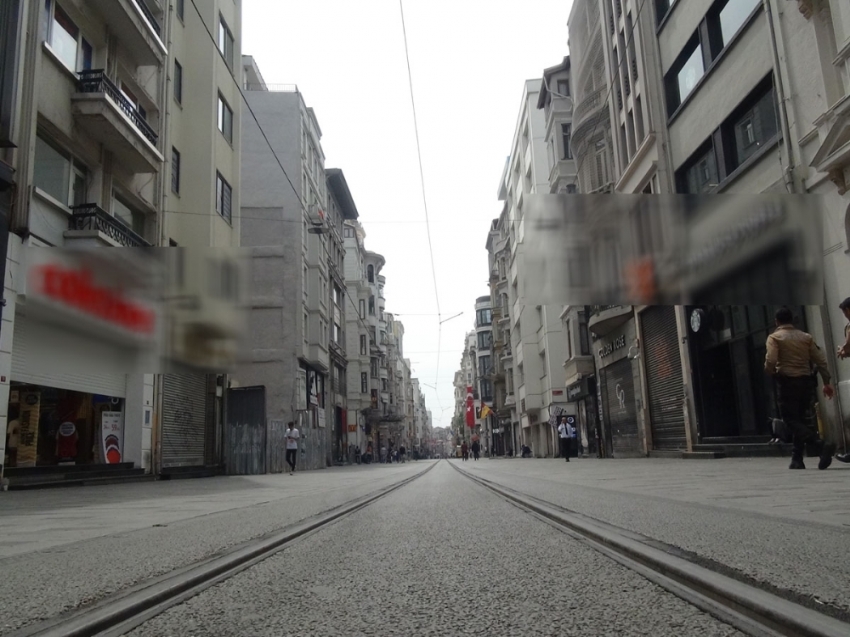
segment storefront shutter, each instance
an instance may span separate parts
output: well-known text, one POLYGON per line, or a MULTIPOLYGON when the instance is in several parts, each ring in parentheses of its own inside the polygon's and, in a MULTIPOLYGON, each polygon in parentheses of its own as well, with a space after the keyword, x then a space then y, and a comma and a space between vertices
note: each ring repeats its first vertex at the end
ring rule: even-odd
POLYGON ((207 380, 205 374, 168 374, 163 376, 161 446, 163 468, 205 465, 205 450, 207 410, 207 380))
POLYGON ((623 359, 604 368, 604 388, 605 426, 609 428, 614 455, 632 456, 641 454, 641 446, 638 432, 637 413, 635 399, 632 364, 629 359, 623 359))
POLYGON ((120 363, 127 360, 119 348, 83 334, 73 334, 59 327, 29 320, 17 313, 14 324, 11 380, 68 390, 122 398, 126 397, 126 374, 120 363), (55 360, 60 357, 73 363, 73 373, 66 373, 64 364, 62 372, 52 373, 41 368, 35 369, 34 362, 55 360))
POLYGON ((643 349, 647 379, 650 417, 653 447, 659 450, 676 450, 686 448, 686 438, 683 399, 684 387, 674 307, 667 306, 651 307, 641 314, 643 333, 643 349))

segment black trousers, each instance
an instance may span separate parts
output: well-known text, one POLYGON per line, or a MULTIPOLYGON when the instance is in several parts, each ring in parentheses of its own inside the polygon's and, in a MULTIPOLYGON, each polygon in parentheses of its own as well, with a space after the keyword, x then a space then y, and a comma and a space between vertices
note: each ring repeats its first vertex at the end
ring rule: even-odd
POLYGON ((564 457, 568 462, 571 451, 571 438, 559 438, 561 457, 564 457))
POLYGON ((780 415, 792 434, 794 453, 802 455, 806 444, 818 440, 817 429, 812 427, 809 421, 810 413, 816 400, 815 387, 810 377, 795 377, 777 376, 777 390, 780 415))
POLYGON ((286 462, 290 465, 291 471, 295 470, 297 454, 297 449, 286 449, 286 462))

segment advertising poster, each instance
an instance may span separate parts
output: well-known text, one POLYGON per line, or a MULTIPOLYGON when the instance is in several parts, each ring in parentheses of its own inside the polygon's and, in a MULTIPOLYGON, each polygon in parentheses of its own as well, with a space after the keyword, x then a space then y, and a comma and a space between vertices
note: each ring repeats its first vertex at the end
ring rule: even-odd
POLYGON ((102 452, 105 464, 116 464, 122 462, 123 440, 123 412, 119 411, 103 411, 101 414, 101 430, 102 452))
POLYGON ((40 392, 20 392, 19 441, 17 460, 17 467, 36 467, 40 410, 40 392))

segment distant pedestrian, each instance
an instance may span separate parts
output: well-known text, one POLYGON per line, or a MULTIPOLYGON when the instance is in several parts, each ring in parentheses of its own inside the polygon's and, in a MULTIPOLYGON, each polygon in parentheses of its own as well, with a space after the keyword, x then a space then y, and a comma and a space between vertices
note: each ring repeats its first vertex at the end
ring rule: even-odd
POLYGON ((387 450, 385 446, 382 446, 380 450, 380 462, 382 463, 386 463, 387 457, 387 450))
POLYGON ((462 460, 464 461, 468 460, 468 456, 469 452, 468 446, 466 442, 463 442, 461 448, 462 460))
POLYGON ((406 451, 405 447, 402 444, 399 448, 399 461, 403 463, 405 462, 405 457, 406 451))
MULTIPOLYGON (((824 354, 810 335, 794 327, 792 312, 787 308, 782 308, 775 313, 776 330, 768 336, 766 346, 765 371, 776 378, 780 416, 793 435, 793 449, 790 469, 805 469, 803 457, 806 444, 820 440, 816 429, 806 423, 807 414, 813 409, 816 398, 817 377, 811 372, 814 364, 824 381, 823 394, 830 399, 835 395, 824 354)), ((818 468, 824 470, 830 466, 836 445, 822 441, 822 446, 818 468)))
POLYGON ((567 423, 566 417, 562 417, 559 425, 558 426, 558 431, 561 454, 566 459, 566 463, 570 461, 570 446, 572 438, 571 436, 570 427, 567 423))
POLYGON ((480 454, 480 444, 477 440, 473 442, 472 447, 472 451, 474 459, 476 462, 479 458, 480 454))
POLYGON ((290 421, 288 424, 288 429, 286 433, 286 461, 290 467, 290 475, 293 475, 296 469, 296 464, 298 447, 298 443, 300 436, 300 432, 295 426, 294 422, 290 421))
MULTIPOLYGON (((844 332, 845 334, 845 341, 843 345, 838 348, 837 354, 840 359, 845 359, 850 358, 850 296, 838 305, 848 322, 845 326, 844 332)), ((845 444, 844 453, 836 454, 836 459, 844 463, 850 463, 850 452, 849 454, 845 444)))

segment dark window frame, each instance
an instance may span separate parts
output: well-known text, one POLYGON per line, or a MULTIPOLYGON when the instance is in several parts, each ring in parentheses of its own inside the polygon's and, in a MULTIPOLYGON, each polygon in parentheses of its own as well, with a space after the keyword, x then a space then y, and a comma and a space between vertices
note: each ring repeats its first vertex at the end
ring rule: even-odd
POLYGON ((183 88, 183 67, 175 58, 174 63, 174 84, 173 93, 175 101, 182 106, 183 88))
POLYGON ((174 147, 172 147, 172 153, 171 170, 172 172, 171 187, 173 193, 180 195, 181 171, 181 153, 174 147))
POLYGON ((232 204, 233 188, 220 172, 216 170, 216 211, 228 224, 232 223, 232 204))
POLYGON ((235 38, 233 33, 223 15, 219 14, 219 26, 217 47, 228 68, 232 70, 234 63, 234 58, 235 38), (222 36, 224 39, 222 42, 222 36))
POLYGON ((568 123, 561 123, 561 137, 562 145, 561 160, 569 160, 573 159, 572 153, 570 147, 572 131, 572 125, 568 123))
POLYGON ((178 18, 183 22, 185 19, 185 0, 175 0, 175 11, 178 18))
POLYGON ((227 142, 232 145, 233 139, 233 111, 223 94, 219 91, 218 96, 217 121, 217 128, 227 142))

